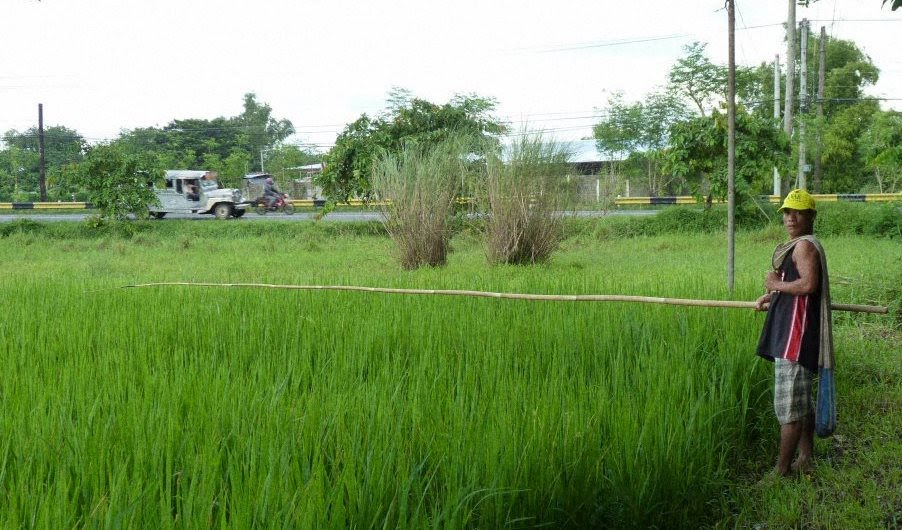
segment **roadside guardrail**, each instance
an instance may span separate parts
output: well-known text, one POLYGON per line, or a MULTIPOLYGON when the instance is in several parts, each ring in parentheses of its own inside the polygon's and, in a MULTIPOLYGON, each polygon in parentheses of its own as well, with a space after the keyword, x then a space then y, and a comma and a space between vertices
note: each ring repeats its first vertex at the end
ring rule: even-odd
MULTIPOLYGON (((0 210, 77 210, 92 209, 92 205, 87 202, 0 202, 0 210)), ((812 194, 816 201, 833 202, 877 202, 902 201, 902 193, 884 193, 882 194, 812 194)), ((698 200, 692 196, 665 196, 663 197, 618 197, 613 204, 617 206, 650 205, 654 206, 696 204, 698 200)), ((324 207, 327 201, 323 199, 290 199, 296 207, 310 207, 319 208, 324 207)), ((373 201, 367 202, 360 199, 352 199, 345 203, 338 203, 342 206, 353 206, 380 205, 380 201, 373 201)), ((779 204, 783 198, 777 195, 761 196, 767 199, 769 203, 779 204)), ((726 201, 716 199, 712 202, 720 204, 726 201)), ((460 202, 469 202, 469 199, 460 199, 460 202)))

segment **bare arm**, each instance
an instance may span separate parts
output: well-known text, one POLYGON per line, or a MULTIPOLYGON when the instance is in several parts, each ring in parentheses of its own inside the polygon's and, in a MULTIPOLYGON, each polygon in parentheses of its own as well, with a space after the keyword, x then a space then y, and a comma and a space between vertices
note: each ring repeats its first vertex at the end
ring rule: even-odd
POLYGON ((766 277, 765 286, 768 291, 777 291, 793 295, 806 295, 816 292, 820 283, 820 259, 816 248, 810 241, 802 240, 794 248, 791 257, 801 277, 791 282, 781 281, 779 273, 775 272, 769 272, 766 277))

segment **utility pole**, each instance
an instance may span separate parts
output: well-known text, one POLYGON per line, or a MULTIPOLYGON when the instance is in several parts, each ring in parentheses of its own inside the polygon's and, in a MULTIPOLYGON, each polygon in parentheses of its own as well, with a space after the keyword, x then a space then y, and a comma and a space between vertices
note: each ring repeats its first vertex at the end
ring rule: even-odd
POLYGON ((824 121, 824 95, 825 81, 826 39, 825 26, 821 26, 820 30, 819 49, 817 104, 817 120, 816 147, 814 177, 814 192, 819 193, 822 188, 822 167, 821 163, 822 145, 822 132, 824 121))
POLYGON ((807 111, 807 52, 808 30, 808 23, 807 19, 803 19, 800 24, 800 72, 799 95, 800 108, 799 109, 799 161, 797 179, 797 184, 798 188, 807 189, 806 174, 806 145, 805 130, 806 128, 805 119, 807 111))
POLYGON ((39 155, 39 182, 40 198, 41 202, 47 202, 45 164, 45 148, 43 122, 43 113, 42 104, 39 102, 38 109, 38 122, 39 120, 38 129, 39 155))
POLYGON ((728 110, 728 224, 727 230, 728 244, 728 289, 732 297, 734 282, 735 230, 735 97, 735 0, 727 0, 728 22, 728 71, 727 88, 728 110))
POLYGON ((795 56, 795 28, 796 24, 795 7, 796 0, 788 0, 788 13, 786 25, 786 39, 787 43, 786 64, 786 83, 784 113, 783 120, 784 131, 791 140, 793 127, 793 104, 794 82, 795 56))
MULTIPOLYGON (((776 122, 780 117, 780 75, 779 54, 776 54, 774 64, 774 95, 773 116, 776 122)), ((773 195, 777 196, 781 196, 781 179, 778 168, 774 165, 773 172, 773 195)))

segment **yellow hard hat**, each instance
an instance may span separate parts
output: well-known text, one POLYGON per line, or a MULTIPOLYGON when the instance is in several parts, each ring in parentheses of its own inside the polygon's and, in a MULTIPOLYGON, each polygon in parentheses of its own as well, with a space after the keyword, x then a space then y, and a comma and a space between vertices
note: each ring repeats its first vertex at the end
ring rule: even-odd
POLYGON ((816 211, 815 199, 804 189, 794 189, 788 194, 779 210, 781 213, 784 209, 803 210, 809 210, 816 211))

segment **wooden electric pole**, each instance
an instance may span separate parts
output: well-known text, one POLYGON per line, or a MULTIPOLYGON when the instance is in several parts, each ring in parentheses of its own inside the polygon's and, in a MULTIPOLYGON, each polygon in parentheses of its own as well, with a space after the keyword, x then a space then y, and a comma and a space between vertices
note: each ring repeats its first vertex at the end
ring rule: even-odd
POLYGON ((734 0, 727 0, 728 22, 728 73, 727 86, 728 120, 728 173, 727 177, 728 193, 728 224, 727 228, 728 248, 728 287, 731 297, 733 292, 734 282, 735 232, 735 99, 735 7, 734 0))
POLYGON ((822 145, 822 130, 824 123, 824 102, 826 46, 826 38, 825 27, 821 26, 820 30, 819 49, 818 78, 817 103, 817 122, 815 163, 813 188, 816 193, 820 193, 822 188, 822 167, 821 163, 822 145))
POLYGON ((43 111, 42 104, 39 103, 38 108, 39 119, 38 128, 39 158, 39 181, 40 199, 42 203, 47 201, 46 185, 45 162, 45 148, 43 122, 43 111))

